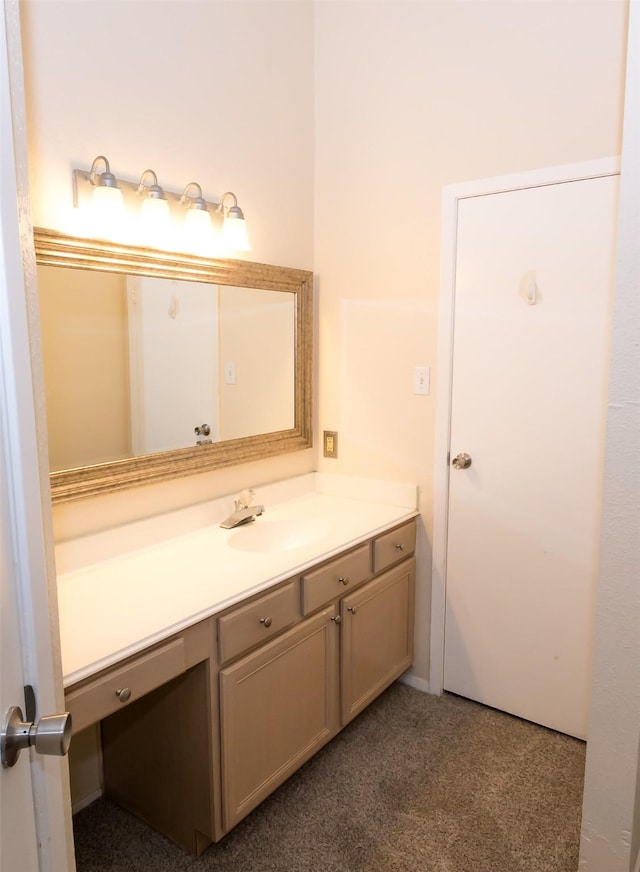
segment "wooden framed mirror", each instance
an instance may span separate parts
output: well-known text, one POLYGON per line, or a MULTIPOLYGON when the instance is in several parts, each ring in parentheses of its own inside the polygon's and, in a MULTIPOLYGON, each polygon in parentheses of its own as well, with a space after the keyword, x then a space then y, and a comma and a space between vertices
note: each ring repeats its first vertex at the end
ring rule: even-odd
POLYGON ((242 261, 214 259, 74 237, 38 227, 34 230, 49 440, 52 501, 59 502, 88 497, 304 449, 312 446, 312 345, 313 275, 309 271, 242 261))

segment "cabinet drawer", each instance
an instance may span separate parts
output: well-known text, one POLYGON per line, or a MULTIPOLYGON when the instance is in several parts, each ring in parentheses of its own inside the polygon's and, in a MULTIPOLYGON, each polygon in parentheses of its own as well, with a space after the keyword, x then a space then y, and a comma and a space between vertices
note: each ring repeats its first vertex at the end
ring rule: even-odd
POLYGON ((411 555, 415 551, 416 531, 416 522, 414 520, 375 539, 373 551, 373 564, 374 572, 378 573, 388 567, 402 559, 411 555))
POLYGON ((291 581, 276 591, 265 596, 218 619, 218 638, 220 662, 224 663, 263 642, 267 641, 282 630, 294 623, 298 616, 296 586, 295 582, 291 581))
POLYGON ((74 733, 101 720, 114 712, 181 674, 186 670, 184 643, 181 637, 145 655, 141 656, 127 665, 109 672, 65 694, 65 703, 67 710, 71 713, 74 733))
POLYGON ((323 606, 367 579, 371 576, 370 555, 370 548, 368 543, 345 556, 332 561, 321 568, 310 573, 302 576, 302 609, 304 616, 323 606))

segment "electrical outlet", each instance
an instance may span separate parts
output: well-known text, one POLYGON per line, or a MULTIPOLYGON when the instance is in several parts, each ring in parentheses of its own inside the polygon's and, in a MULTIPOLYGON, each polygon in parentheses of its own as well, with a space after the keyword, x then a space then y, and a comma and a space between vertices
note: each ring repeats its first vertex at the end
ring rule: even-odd
POLYGON ((323 431, 323 453, 325 457, 333 458, 337 458, 338 454, 338 435, 337 431, 323 431))

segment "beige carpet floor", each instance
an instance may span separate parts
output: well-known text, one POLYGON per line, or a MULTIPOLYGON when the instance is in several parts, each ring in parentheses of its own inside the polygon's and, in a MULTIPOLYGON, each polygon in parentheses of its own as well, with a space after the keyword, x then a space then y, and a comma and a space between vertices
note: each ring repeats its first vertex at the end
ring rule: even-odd
POLYGON ((78 872, 321 872, 577 872, 585 745, 579 741, 449 694, 437 698, 396 683, 332 742, 220 842, 196 860, 108 801, 100 800, 75 816, 75 834, 78 872))

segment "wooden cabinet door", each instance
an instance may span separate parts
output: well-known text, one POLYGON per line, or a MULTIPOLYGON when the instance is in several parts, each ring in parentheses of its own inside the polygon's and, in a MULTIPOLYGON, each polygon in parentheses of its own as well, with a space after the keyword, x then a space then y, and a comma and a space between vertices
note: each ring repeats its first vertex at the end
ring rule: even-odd
POLYGON ((415 560, 411 559, 373 580, 353 594, 343 599, 341 604, 342 650, 342 687, 341 704, 342 724, 349 722, 392 682, 411 665, 413 657, 415 560))
POLYGON ((337 733, 339 726, 338 703, 338 628, 335 623, 336 609, 331 606, 221 672, 220 683, 223 814, 224 830, 230 829, 337 733))

